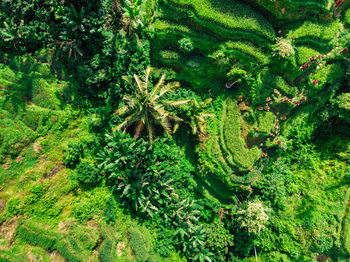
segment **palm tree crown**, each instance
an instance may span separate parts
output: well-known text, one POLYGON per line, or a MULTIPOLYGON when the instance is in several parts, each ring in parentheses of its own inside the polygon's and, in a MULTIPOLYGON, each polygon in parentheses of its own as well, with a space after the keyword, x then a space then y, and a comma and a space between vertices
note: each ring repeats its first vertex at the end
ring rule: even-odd
POLYGON ((122 117, 126 116, 123 122, 114 128, 116 130, 122 130, 136 123, 135 130, 135 138, 139 137, 144 127, 146 127, 151 144, 154 132, 154 126, 157 125, 162 127, 169 136, 176 130, 177 124, 173 127, 172 122, 184 121, 166 109, 170 107, 176 107, 187 103, 191 100, 173 101, 168 101, 164 99, 165 94, 172 92, 181 85, 177 82, 172 82, 165 85, 165 79, 166 75, 164 74, 156 85, 149 91, 149 77, 152 69, 149 66, 146 70, 144 79, 142 80, 135 74, 134 76, 136 83, 134 87, 134 95, 126 95, 123 97, 124 105, 114 113, 122 117))

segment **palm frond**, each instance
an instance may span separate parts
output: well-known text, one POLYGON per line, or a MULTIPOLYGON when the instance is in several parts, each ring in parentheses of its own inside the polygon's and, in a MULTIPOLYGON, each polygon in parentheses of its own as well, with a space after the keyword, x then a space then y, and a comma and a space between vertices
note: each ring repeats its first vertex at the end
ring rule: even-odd
POLYGON ((183 105, 191 101, 192 100, 184 100, 180 101, 167 101, 161 102, 165 105, 172 106, 176 107, 182 105, 183 105))
POLYGON ((176 88, 181 86, 179 82, 172 82, 170 83, 169 83, 161 88, 159 93, 156 97, 155 95, 155 100, 161 97, 167 93, 175 91, 176 88))
POLYGON ((137 84, 138 89, 135 90, 137 90, 139 94, 143 94, 145 93, 144 88, 144 84, 140 79, 138 75, 134 74, 134 78, 137 84))
POLYGON ((117 126, 113 128, 113 132, 114 131, 120 130, 119 131, 128 127, 139 120, 140 118, 138 113, 136 113, 138 112, 134 113, 125 118, 125 119, 122 123, 117 126))
POLYGON ((164 84, 165 79, 166 75, 164 73, 161 78, 156 85, 152 90, 149 96, 152 100, 152 97, 156 96, 155 95, 164 84))
POLYGON ((145 76, 144 81, 144 90, 146 95, 148 93, 148 89, 147 91, 148 88, 149 82, 149 77, 152 70, 152 68, 151 67, 147 67, 145 76))

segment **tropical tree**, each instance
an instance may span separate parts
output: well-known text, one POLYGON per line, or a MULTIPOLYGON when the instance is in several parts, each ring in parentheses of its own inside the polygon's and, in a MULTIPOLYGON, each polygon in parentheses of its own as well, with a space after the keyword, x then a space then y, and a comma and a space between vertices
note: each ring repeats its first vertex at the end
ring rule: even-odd
POLYGON ((151 72, 151 68, 147 67, 143 81, 135 74, 134 76, 136 83, 134 87, 134 95, 126 95, 123 97, 124 105, 115 112, 115 114, 122 117, 126 116, 123 122, 114 128, 114 130, 124 130, 131 125, 136 124, 134 138, 138 138, 145 126, 146 127, 151 144, 154 132, 154 126, 157 125, 162 127, 169 137, 176 129, 178 125, 172 125, 172 122, 179 122, 183 120, 167 110, 170 107, 177 107, 187 103, 191 100, 173 101, 168 101, 164 99, 166 94, 173 92, 176 88, 180 86, 178 82, 172 82, 165 85, 165 79, 166 75, 164 74, 156 85, 150 90, 149 85, 150 85, 149 78, 151 72))
POLYGON ((201 133, 202 135, 205 131, 205 118, 208 117, 212 117, 215 115, 206 112, 205 110, 208 105, 212 100, 212 98, 209 98, 199 103, 196 99, 193 99, 189 105, 188 114, 188 115, 190 119, 190 123, 189 123, 192 129, 193 134, 197 134, 199 130, 200 135, 201 133))

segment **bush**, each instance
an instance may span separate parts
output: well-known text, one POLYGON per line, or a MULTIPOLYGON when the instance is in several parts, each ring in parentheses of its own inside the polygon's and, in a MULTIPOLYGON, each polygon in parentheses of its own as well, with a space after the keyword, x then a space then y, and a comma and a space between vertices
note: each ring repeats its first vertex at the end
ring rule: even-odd
POLYGON ((89 186, 98 185, 101 181, 101 177, 99 173, 99 171, 94 165, 89 162, 85 160, 84 160, 78 164, 76 168, 78 182, 83 186, 89 186))
POLYGON ((273 50, 275 53, 283 58, 289 57, 294 55, 295 53, 295 51, 291 40, 287 39, 279 38, 278 37, 276 43, 273 47, 273 50))
POLYGON ((80 221, 86 221, 92 218, 96 207, 94 202, 90 200, 85 199, 75 203, 72 208, 72 215, 77 219, 80 221))
POLYGON ((18 198, 12 198, 8 200, 6 204, 6 209, 9 214, 13 216, 21 213, 22 209, 20 201, 18 198))
POLYGON ((187 38, 183 38, 179 40, 178 45, 179 43, 179 48, 183 53, 187 54, 192 52, 194 48, 193 41, 192 43, 191 39, 187 38))
POLYGON ((80 161, 80 159, 83 155, 83 146, 82 148, 81 144, 73 143, 70 142, 64 152, 65 154, 63 162, 66 166, 71 168, 76 166, 80 161))

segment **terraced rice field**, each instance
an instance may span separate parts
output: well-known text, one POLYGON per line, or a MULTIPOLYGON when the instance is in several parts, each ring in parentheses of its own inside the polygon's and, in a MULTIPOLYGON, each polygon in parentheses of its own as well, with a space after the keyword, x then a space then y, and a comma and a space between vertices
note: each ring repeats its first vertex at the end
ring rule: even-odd
MULTIPOLYGON (((252 183, 254 179, 258 176, 266 163, 267 159, 260 159, 262 154, 261 150, 255 146, 248 148, 241 134, 242 120, 238 107, 235 101, 230 98, 228 98, 225 102, 221 119, 219 121, 217 131, 213 132, 207 142, 206 147, 205 157, 212 166, 207 166, 208 169, 211 169, 211 174, 215 176, 225 184, 229 188, 236 185, 246 185, 252 183)), ((274 115, 271 113, 273 117, 270 122, 271 126, 265 128, 265 131, 270 131, 274 123, 274 115)))
POLYGON ((241 63, 249 65, 251 63, 256 62, 264 64, 269 62, 269 58, 264 54, 275 37, 275 33, 271 25, 263 16, 256 12, 248 6, 234 1, 218 1, 200 0, 196 1, 180 0, 167 0, 162 2, 160 9, 155 15, 154 21, 150 29, 154 35, 152 43, 152 60, 160 67, 167 67, 174 71, 177 79, 190 84, 197 90, 201 85, 202 89, 208 88, 215 82, 215 73, 211 72, 216 70, 215 61, 209 57, 223 45, 225 45, 229 47, 233 56, 237 58, 241 63), (186 37, 193 42, 193 51, 185 54, 179 48, 178 41, 186 37), (168 60, 163 56, 165 51, 170 51, 178 53, 168 60), (195 75, 190 73, 194 71, 199 72, 207 71, 206 75, 195 75))
POLYGON ((320 52, 329 52, 331 47, 330 42, 336 36, 340 29, 342 25, 338 22, 326 23, 315 23, 307 21, 295 30, 290 32, 288 36, 289 38, 294 40, 296 46, 306 46, 314 49, 320 52))

